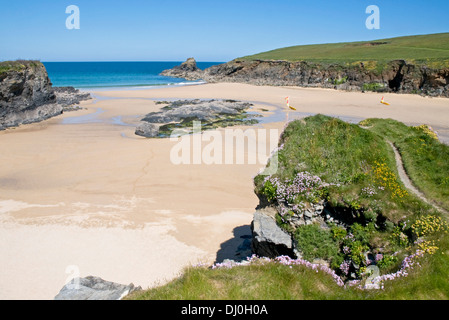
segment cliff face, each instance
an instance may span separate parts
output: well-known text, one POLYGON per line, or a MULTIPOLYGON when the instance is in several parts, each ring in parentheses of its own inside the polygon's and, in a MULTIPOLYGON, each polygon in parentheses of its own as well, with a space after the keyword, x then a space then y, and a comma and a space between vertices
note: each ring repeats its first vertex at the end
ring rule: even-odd
POLYGON ((0 72, 0 129, 43 120, 62 113, 62 106, 57 103, 55 94, 43 63, 32 61, 26 61, 24 62, 13 62, 9 69, 0 72))
POLYGON ((0 130, 25 124, 42 121, 62 113, 66 107, 78 103, 83 100, 91 99, 90 94, 86 93, 81 93, 77 90, 71 87, 57 88, 53 88, 44 65, 37 61, 13 61, 0 63, 0 130))
POLYGON ((366 66, 362 63, 348 66, 315 64, 303 61, 299 62, 254 60, 250 61, 240 60, 235 60, 224 64, 213 66, 203 71, 199 70, 193 71, 178 69, 174 73, 170 70, 164 71, 163 75, 185 78, 191 80, 203 79, 208 82, 232 82, 247 83, 257 85, 292 86, 330 88, 359 91, 368 90, 384 92, 418 93, 433 96, 440 96, 449 97, 449 69, 432 69, 427 67, 410 64, 402 60, 391 61, 380 69, 370 65, 366 66))

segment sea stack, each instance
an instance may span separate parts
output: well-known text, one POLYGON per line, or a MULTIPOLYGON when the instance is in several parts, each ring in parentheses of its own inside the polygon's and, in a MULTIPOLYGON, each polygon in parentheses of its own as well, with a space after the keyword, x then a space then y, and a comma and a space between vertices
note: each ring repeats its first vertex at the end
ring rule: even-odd
POLYGON ((188 58, 184 63, 171 69, 165 70, 161 73, 161 75, 171 77, 179 78, 183 78, 187 80, 197 80, 202 79, 203 75, 203 71, 197 67, 196 59, 192 58, 188 58))

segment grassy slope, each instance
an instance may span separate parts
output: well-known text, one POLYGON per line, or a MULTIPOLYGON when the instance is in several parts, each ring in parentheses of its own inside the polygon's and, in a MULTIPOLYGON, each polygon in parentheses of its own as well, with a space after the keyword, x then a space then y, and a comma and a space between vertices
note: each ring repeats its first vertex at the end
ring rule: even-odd
POLYGON ((432 199, 443 208, 449 211, 449 146, 440 143, 424 132, 415 128, 409 127, 400 122, 390 119, 368 119, 363 121, 364 124, 369 126, 369 130, 393 142, 398 148, 403 158, 405 168, 415 185, 425 194, 427 198, 432 199))
MULTIPOLYGON (((330 276, 321 272, 316 272, 301 266, 295 266, 291 268, 274 263, 270 263, 262 266, 237 267, 233 269, 219 269, 213 270, 202 267, 188 268, 181 277, 163 286, 149 290, 132 294, 128 299, 227 299, 235 300, 286 299, 449 299, 449 238, 447 234, 435 234, 433 239, 438 240, 439 250, 433 255, 427 255, 419 261, 421 266, 412 270, 407 277, 385 283, 385 290, 375 291, 361 291, 355 288, 342 288, 337 285, 330 276)), ((374 124, 371 131, 380 133, 396 143, 403 140, 402 145, 403 149, 410 142, 409 148, 414 146, 407 137, 412 129, 404 127, 398 123, 386 120, 369 120, 373 124, 378 121, 383 123, 378 128, 374 124)), ((374 138, 353 127, 347 127, 343 135, 347 135, 351 131, 361 134, 361 138, 353 137, 356 141, 349 139, 357 143, 377 143, 381 154, 387 152, 378 138, 374 138)), ((428 175, 436 168, 440 172, 446 164, 429 157, 430 166, 423 166, 421 171, 428 175)), ((422 159, 414 158, 410 153, 402 152, 404 162, 414 166, 419 166, 422 159)), ((442 145, 429 140, 436 153, 442 145)), ((357 171, 357 166, 348 169, 348 175, 357 171)), ((312 121, 320 122, 326 118, 315 117, 312 121)), ((427 183, 430 187, 435 181, 431 179, 427 183)), ((338 159, 328 159, 337 165, 338 159)), ((321 167, 321 163, 315 163, 317 169, 321 167)), ((434 192, 440 196, 437 187, 434 192)), ((355 160, 360 155, 354 155, 355 160)), ((446 170, 445 177, 449 177, 446 170)), ((332 139, 332 135, 327 135, 332 139)), ((412 175, 412 179, 417 177, 412 175)))
POLYGON ((372 41, 326 44, 296 46, 278 49, 257 54, 240 58, 240 60, 274 60, 303 61, 337 63, 344 64, 362 61, 377 61, 386 62, 399 59, 419 63, 425 63, 431 66, 440 67, 449 65, 449 33, 401 37, 372 41), (382 43, 386 41, 386 44, 376 45, 370 45, 370 43, 382 43))

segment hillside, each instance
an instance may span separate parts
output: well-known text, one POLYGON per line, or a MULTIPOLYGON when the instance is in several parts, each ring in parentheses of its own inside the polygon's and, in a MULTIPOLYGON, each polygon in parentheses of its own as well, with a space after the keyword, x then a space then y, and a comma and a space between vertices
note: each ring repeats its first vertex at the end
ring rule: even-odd
POLYGON ((388 62, 394 60, 405 60, 410 63, 419 64, 429 64, 433 67, 449 67, 449 33, 436 34, 410 36, 359 42, 350 42, 327 44, 306 45, 289 47, 278 49, 240 58, 235 60, 269 60, 304 61, 328 63, 337 63, 348 64, 361 61, 371 61, 388 62))
POLYGON ((205 70, 197 68, 194 59, 190 59, 178 67, 164 71, 161 75, 183 78, 190 80, 203 80, 211 83, 222 82, 233 82, 257 85, 309 87, 320 88, 331 88, 340 90, 408 93, 432 96, 449 97, 449 33, 412 36, 361 42, 355 42, 298 46, 279 49, 235 59, 227 63, 213 66, 205 70))

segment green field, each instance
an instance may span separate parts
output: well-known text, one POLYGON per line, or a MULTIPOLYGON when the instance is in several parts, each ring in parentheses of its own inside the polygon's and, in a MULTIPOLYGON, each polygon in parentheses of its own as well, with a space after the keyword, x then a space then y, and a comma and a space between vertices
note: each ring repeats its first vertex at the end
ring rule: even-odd
POLYGON ((348 64, 357 62, 370 61, 386 62, 394 60, 404 60, 437 68, 444 66, 449 66, 449 33, 410 36, 359 42, 351 42, 327 44, 305 45, 282 48, 253 55, 240 58, 236 60, 273 60, 302 61, 343 64, 348 64))

